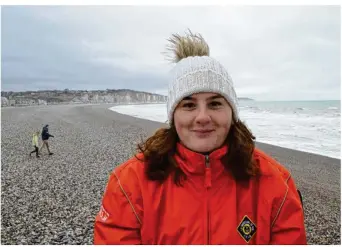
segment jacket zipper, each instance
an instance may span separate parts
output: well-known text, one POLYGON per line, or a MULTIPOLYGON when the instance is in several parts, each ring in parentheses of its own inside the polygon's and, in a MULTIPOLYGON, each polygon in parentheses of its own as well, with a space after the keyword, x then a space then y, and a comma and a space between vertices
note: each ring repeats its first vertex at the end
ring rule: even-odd
POLYGON ((209 246, 210 242, 210 217, 209 200, 209 189, 211 186, 211 170, 210 166, 209 155, 206 155, 205 158, 205 163, 206 167, 205 174, 205 180, 206 196, 206 200, 207 218, 207 227, 206 225, 207 231, 207 241, 206 241, 209 246))

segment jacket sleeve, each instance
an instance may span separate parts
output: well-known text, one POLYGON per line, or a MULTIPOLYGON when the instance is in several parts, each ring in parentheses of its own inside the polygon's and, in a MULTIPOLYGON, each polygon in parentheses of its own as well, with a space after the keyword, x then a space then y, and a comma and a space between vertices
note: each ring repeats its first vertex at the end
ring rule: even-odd
POLYGON ((303 245, 307 244, 306 234, 305 230, 304 219, 304 213, 300 198, 297 192, 295 184, 291 176, 288 181, 288 189, 287 193, 284 198, 281 202, 280 207, 277 213, 276 217, 273 222, 271 232, 271 244, 282 245, 288 244, 295 245, 303 245))
POLYGON ((128 196, 132 194, 127 191, 124 191, 121 183, 114 171, 111 175, 104 194, 100 210, 95 219, 94 232, 94 245, 101 245, 109 244, 114 245, 126 245, 141 244, 140 231, 140 220, 134 207, 133 203, 128 196))

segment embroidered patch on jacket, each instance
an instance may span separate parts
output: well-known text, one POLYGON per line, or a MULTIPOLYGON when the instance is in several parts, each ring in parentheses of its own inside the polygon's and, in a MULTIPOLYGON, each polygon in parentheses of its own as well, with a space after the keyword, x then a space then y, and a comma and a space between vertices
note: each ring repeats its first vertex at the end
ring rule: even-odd
POLYGON ((99 215, 100 219, 104 222, 108 219, 109 215, 109 213, 105 210, 103 206, 101 206, 99 213, 99 215))
POLYGON ((243 239, 248 243, 254 235, 256 232, 257 228, 255 224, 247 217, 249 216, 244 216, 243 220, 242 220, 237 229, 243 239))

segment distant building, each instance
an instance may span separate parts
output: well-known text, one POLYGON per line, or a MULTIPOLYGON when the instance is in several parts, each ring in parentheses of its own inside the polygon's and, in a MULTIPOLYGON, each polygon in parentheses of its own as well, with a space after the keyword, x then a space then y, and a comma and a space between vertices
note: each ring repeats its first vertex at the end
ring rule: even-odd
POLYGON ((11 106, 15 106, 16 105, 16 101, 12 99, 13 100, 9 100, 9 105, 11 106))
POLYGON ((9 104, 9 100, 5 97, 1 97, 1 106, 8 106, 9 104))
POLYGON ((38 105, 47 105, 47 102, 44 100, 42 100, 38 99, 38 105))

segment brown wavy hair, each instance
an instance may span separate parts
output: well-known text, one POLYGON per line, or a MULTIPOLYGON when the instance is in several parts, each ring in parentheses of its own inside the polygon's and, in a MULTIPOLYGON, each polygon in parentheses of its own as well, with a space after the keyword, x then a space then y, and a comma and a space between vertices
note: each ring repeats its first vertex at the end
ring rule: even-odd
MULTIPOLYGON (((186 179, 186 176, 173 157, 177 153, 176 146, 179 138, 173 123, 170 128, 160 128, 150 137, 146 141, 142 141, 137 147, 138 151, 143 154, 143 158, 139 159, 136 155, 136 158, 144 162, 145 166, 145 173, 148 179, 150 180, 163 182, 169 175, 174 174, 174 181, 177 185, 181 185, 183 179, 186 179)), ((230 172, 236 180, 240 181, 249 179, 250 177, 258 175, 259 171, 259 164, 253 157, 253 153, 255 146, 254 142, 255 138, 243 122, 239 120, 232 125, 225 141, 224 144, 229 146, 228 153, 221 159, 226 170, 230 172)))

